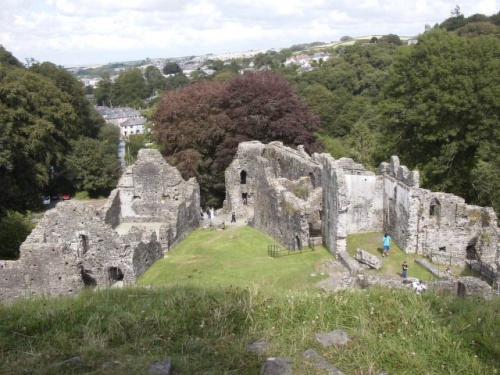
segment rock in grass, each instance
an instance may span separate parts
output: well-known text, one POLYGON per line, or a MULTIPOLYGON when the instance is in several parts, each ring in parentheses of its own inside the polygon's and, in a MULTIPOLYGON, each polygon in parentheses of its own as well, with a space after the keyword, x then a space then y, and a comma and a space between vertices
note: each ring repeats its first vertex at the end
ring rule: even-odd
POLYGON ((271 357, 266 360, 261 368, 260 375, 292 375, 292 363, 290 359, 282 357, 271 357))

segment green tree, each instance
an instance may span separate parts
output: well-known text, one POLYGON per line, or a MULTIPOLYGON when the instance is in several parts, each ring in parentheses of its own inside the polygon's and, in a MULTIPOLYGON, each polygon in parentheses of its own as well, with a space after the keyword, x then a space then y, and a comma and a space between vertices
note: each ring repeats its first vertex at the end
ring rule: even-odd
POLYGON ((71 138, 75 138, 81 135, 92 137, 96 137, 100 127, 104 125, 104 120, 98 114, 86 98, 84 85, 72 74, 62 67, 49 62, 44 62, 40 64, 36 63, 31 66, 30 70, 35 72, 43 76, 50 78, 61 91, 69 95, 71 104, 76 114, 76 123, 75 121, 76 133, 71 138))
MULTIPOLYGON (((394 67, 385 91, 385 100, 382 107, 385 118, 384 132, 387 141, 393 140, 395 149, 405 164, 421 171, 424 186, 436 190, 443 190, 463 197, 470 202, 478 202, 485 194, 477 190, 480 185, 479 173, 472 173, 479 170, 493 171, 487 166, 495 162, 494 156, 500 152, 500 89, 500 39, 489 36, 463 38, 436 28, 420 36, 418 44, 401 55, 394 67)), ((499 202, 490 204, 500 208, 499 202)))
POLYGON ((380 150, 376 141, 379 123, 376 115, 381 89, 386 81, 397 50, 401 48, 409 48, 386 43, 377 43, 368 45, 358 44, 343 47, 332 52, 332 57, 317 69, 300 75, 295 78, 299 92, 314 113, 321 118, 322 127, 320 132, 322 140, 330 152, 337 157, 348 156, 359 162, 364 163, 368 168, 379 161, 380 150))
POLYGON ((453 10, 451 13, 451 17, 450 17, 440 24, 440 27, 448 31, 453 31, 458 29, 466 24, 466 20, 464 15, 460 12, 460 7, 457 5, 453 10))
POLYGON ((144 106, 144 101, 149 95, 145 80, 140 69, 136 68, 121 72, 112 85, 111 98, 114 106, 118 106, 139 108, 144 106))
POLYGON ((168 75, 172 74, 176 75, 175 74, 183 73, 182 69, 177 62, 167 62, 163 68, 163 74, 168 75))
POLYGON ((165 89, 166 83, 166 78, 162 74, 159 69, 155 66, 149 65, 145 70, 144 77, 145 77, 148 94, 150 96, 154 96, 159 90, 161 91, 165 89))
POLYGON ((112 97, 112 89, 113 83, 110 74, 107 72, 102 74, 94 90, 94 98, 98 106, 107 106, 111 107, 113 105, 111 101, 112 97))
POLYGON ((18 59, 13 56, 11 52, 7 51, 0 43, 0 64, 13 66, 23 68, 24 66, 18 59))
POLYGON ((52 80, 26 69, 0 65, 0 210, 13 209, 19 211, 40 206, 38 197, 40 193, 50 182, 52 168, 60 166, 64 160, 65 155, 70 149, 70 140, 78 133, 77 118, 74 108, 71 103, 71 97, 56 87, 52 80))
POLYGON ((165 90, 170 90, 180 88, 186 86, 190 83, 190 80, 185 75, 181 73, 182 74, 177 74, 173 76, 167 77, 166 76, 165 83, 165 90))
POLYGON ((398 45, 402 45, 402 41, 400 39, 398 35, 393 34, 389 34, 384 36, 381 38, 381 41, 386 42, 392 44, 398 45))
POLYGON ((19 250, 20 246, 25 240, 35 226, 31 220, 31 216, 29 212, 24 215, 18 212, 12 211, 8 211, 5 216, 0 219, 0 259, 17 259, 19 256, 19 250))
POLYGON ((115 152, 111 153, 107 144, 98 140, 85 137, 81 137, 77 140, 73 141, 73 149, 71 153, 67 155, 66 163, 77 190, 82 191, 87 191, 90 197, 107 196, 112 189, 115 188, 121 173, 121 167, 115 152))

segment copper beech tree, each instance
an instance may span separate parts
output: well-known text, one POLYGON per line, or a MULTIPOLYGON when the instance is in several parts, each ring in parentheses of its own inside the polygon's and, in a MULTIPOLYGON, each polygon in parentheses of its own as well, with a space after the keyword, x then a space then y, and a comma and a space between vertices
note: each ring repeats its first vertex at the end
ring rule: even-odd
POLYGON ((293 87, 285 77, 271 72, 260 72, 237 76, 227 82, 202 81, 177 90, 168 91, 160 101, 156 112, 153 131, 155 138, 167 160, 179 169, 184 178, 196 177, 201 185, 203 203, 211 205, 220 205, 224 197, 224 172, 235 155, 239 142, 257 140, 266 143, 273 141, 280 141, 289 146, 303 145, 308 152, 320 151, 322 147, 314 134, 320 127, 319 117, 313 114, 306 105, 298 96, 293 87))

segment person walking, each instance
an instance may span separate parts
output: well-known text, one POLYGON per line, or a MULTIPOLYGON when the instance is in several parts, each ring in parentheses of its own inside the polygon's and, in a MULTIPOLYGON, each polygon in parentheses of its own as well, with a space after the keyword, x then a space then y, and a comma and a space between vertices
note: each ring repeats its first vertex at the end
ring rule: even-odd
POLYGON ((406 261, 404 261, 402 265, 402 275, 403 279, 406 279, 407 277, 408 266, 406 261))
POLYGON ((386 256, 386 258, 389 254, 391 239, 391 237, 387 234, 389 233, 385 233, 383 237, 383 256, 386 256))

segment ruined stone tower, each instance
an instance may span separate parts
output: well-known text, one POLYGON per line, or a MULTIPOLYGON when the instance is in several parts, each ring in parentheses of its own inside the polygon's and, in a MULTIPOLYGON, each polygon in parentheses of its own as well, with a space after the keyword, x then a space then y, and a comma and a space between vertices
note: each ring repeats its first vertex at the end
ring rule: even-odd
POLYGON ((199 186, 195 180, 184 181, 177 170, 166 163, 158 150, 140 150, 137 163, 126 170, 104 207, 99 210, 73 201, 61 201, 52 209, 46 212, 45 216, 20 247, 20 260, 0 262, 0 301, 10 301, 18 298, 32 296, 54 296, 76 294, 85 286, 104 287, 115 285, 131 284, 171 247, 199 225, 199 186))

